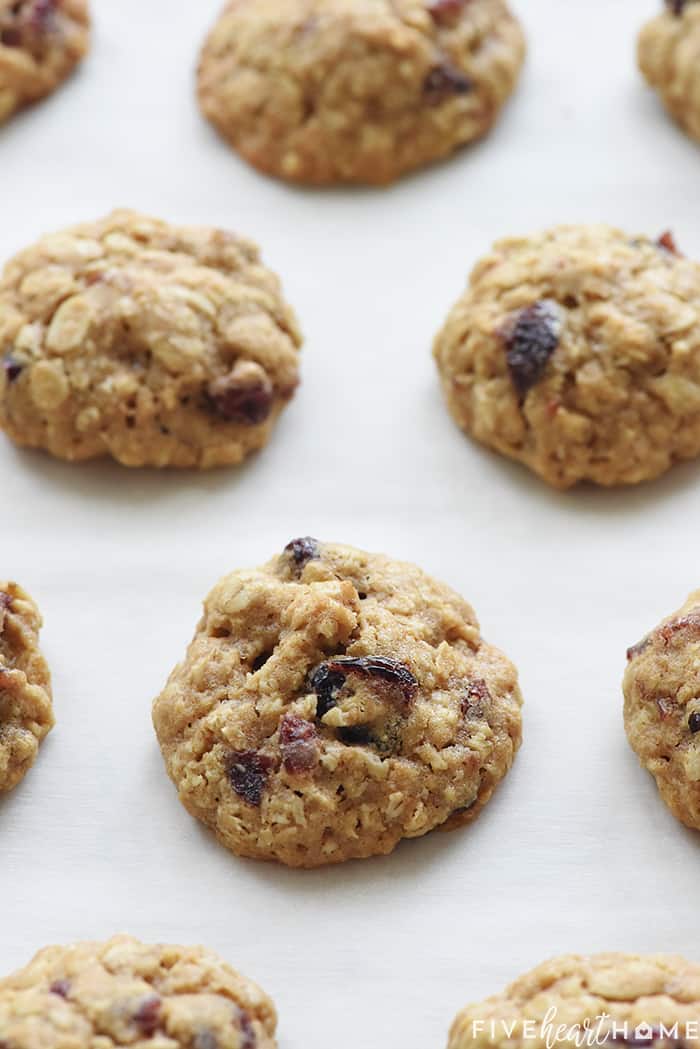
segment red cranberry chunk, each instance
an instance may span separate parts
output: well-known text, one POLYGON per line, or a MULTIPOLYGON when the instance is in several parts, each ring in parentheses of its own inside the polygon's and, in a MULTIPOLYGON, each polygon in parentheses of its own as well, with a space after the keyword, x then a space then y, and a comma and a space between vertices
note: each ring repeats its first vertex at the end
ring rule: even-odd
POLYGON ((468 685, 466 695, 462 702, 462 714, 468 718, 479 719, 485 716, 486 709, 491 700, 491 696, 486 682, 482 679, 476 679, 468 685))
POLYGON ((468 0, 428 0, 428 11, 433 20, 438 24, 449 24, 455 21, 462 12, 468 0))
POLYGON ((650 638, 647 636, 637 643, 629 647, 627 650, 626 657, 629 662, 644 652, 650 643, 650 638))
POLYGON ((682 15, 688 3, 693 2, 693 0, 665 0, 666 6, 671 12, 677 16, 682 15))
POLYGON ((228 778, 233 788, 240 797, 250 805, 257 806, 261 804, 262 797, 270 772, 274 764, 271 758, 254 750, 232 752, 228 755, 226 770, 228 778))
POLYGON ((134 1021, 139 1030, 139 1032, 147 1036, 151 1036, 156 1032, 159 1025, 162 1007, 162 1000, 158 995, 154 994, 143 999, 134 1015, 134 1021))
POLYGON ((6 354, 2 361, 2 366, 4 369, 8 382, 11 383, 15 382, 24 369, 24 365, 10 354, 6 354))
POLYGON ((300 773, 307 772, 314 768, 318 761, 318 753, 317 733, 315 725, 311 722, 291 714, 287 714, 280 721, 279 738, 284 768, 291 773, 300 773))
POLYGON ((688 724, 690 731, 694 734, 700 732, 700 712, 694 712, 689 715, 688 724))
POLYGON ((472 91, 474 86, 471 80, 449 63, 445 62, 434 67, 427 75, 423 84, 423 93, 429 105, 438 105, 458 95, 466 94, 472 91))
POLYGON ((272 409, 274 400, 274 390, 269 378, 260 366, 252 362, 239 361, 230 373, 213 380, 207 388, 207 397, 210 410, 226 421, 249 425, 256 425, 266 421, 272 409))
POLYGON ((33 31, 41 33, 47 31, 54 16, 58 5, 58 0, 34 0, 30 16, 30 24, 33 31))
POLYGON ((241 1031, 242 1037, 240 1049, 255 1049, 257 1042, 256 1035, 250 1015, 246 1010, 241 1008, 239 1011, 238 1023, 241 1031))
POLYGON ((62 979, 58 979, 52 982, 49 989, 51 993, 63 998, 67 999, 70 992, 71 986, 70 980, 63 978, 62 979))
POLYGON ((287 544, 283 551, 293 560, 295 565, 301 568, 309 561, 319 558, 319 549, 318 542, 314 537, 307 536, 294 539, 287 544))
POLYGON ((376 656, 364 656, 360 657, 340 657, 321 663, 311 675, 310 684, 318 698, 317 711, 319 718, 335 705, 335 694, 343 687, 348 676, 354 674, 367 678, 375 678, 396 687, 400 692, 404 703, 408 704, 413 698, 418 689, 418 682, 410 670, 405 664, 391 658, 376 656))
POLYGON ((673 233, 670 231, 665 231, 657 240, 657 246, 668 253, 677 257, 682 257, 681 253, 678 249, 673 233))
POLYGON ((505 338, 508 369, 513 385, 521 398, 542 378, 550 358, 557 348, 559 341, 559 323, 554 304, 546 300, 542 300, 520 311, 505 338))
POLYGON ((20 30, 15 27, 7 27, 0 30, 0 44, 9 48, 16 48, 21 46, 22 42, 22 35, 20 30))

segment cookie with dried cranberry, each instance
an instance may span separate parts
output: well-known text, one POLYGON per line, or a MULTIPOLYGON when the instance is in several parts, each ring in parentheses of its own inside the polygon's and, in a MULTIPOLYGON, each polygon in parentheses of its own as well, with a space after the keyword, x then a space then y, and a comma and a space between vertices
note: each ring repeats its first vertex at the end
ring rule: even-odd
POLYGON ((700 590, 693 593, 679 611, 667 618, 640 642, 628 650, 628 662, 624 678, 624 719, 627 736, 641 763, 655 778, 661 796, 677 818, 690 827, 700 830, 700 590))
POLYGON ((168 771, 187 810, 213 829, 222 843, 238 854, 308 868, 391 852, 401 839, 421 836, 439 826, 451 828, 475 818, 510 767, 521 738, 521 700, 515 668, 503 654, 482 639, 473 611, 462 598, 412 565, 307 537, 295 540, 262 568, 234 572, 221 580, 205 600, 204 613, 184 661, 176 667, 153 708, 154 723, 168 771))
POLYGON ((700 140, 700 3, 696 0, 666 0, 665 9, 642 28, 638 40, 638 58, 639 66, 648 83, 657 91, 670 115, 693 138, 700 140))
POLYGON ((48 666, 38 647, 42 621, 37 605, 16 582, 0 582, 0 792, 11 790, 21 781, 36 759, 40 744, 54 725, 50 676, 48 666))
POLYGON ((235 464, 267 442, 275 422, 297 387, 300 338, 294 315, 282 296, 278 278, 262 264, 256 245, 230 233, 210 228, 176 226, 128 211, 116 211, 105 219, 45 237, 8 263, 0 280, 0 426, 17 444, 43 448, 59 458, 75 461, 110 456, 126 466, 212 467, 235 464))
POLYGON ((70 1049, 89 1049, 152 1045, 164 1049, 275 1049, 276 1012, 273 1003, 257 985, 228 966, 219 956, 200 947, 145 945, 128 936, 118 936, 104 943, 89 942, 45 948, 23 969, 0 981, 0 1032, 3 1046, 13 1049, 70 1049))
POLYGON ((86 0, 0 0, 0 124, 10 118, 16 111, 49 95, 70 75, 86 53, 89 45, 90 18, 86 0))
POLYGON ((585 956, 572 954, 552 959, 519 978, 501 993, 463 1009, 454 1020, 449 1036, 448 1049, 524 1049, 529 1045, 543 1047, 575 1041, 583 1036, 588 1044, 602 1046, 620 1044, 661 1049, 683 1046, 695 1037, 700 999, 700 965, 676 955, 641 955, 610 952, 585 956))
POLYGON ((203 47, 198 76, 199 101, 203 114, 248 162, 268 174, 291 181, 310 184, 353 183, 388 184, 406 172, 447 156, 460 146, 484 135, 494 123, 518 80, 525 50, 523 32, 504 0, 229 0, 203 47))
POLYGON ((659 476, 674 463, 700 455, 700 265, 681 257, 669 232, 657 240, 631 236, 607 226, 562 226, 534 236, 501 241, 474 267, 468 287, 435 340, 434 352, 448 406, 457 423, 476 440, 527 466, 555 488, 566 488, 584 480, 603 485, 633 484, 659 476))

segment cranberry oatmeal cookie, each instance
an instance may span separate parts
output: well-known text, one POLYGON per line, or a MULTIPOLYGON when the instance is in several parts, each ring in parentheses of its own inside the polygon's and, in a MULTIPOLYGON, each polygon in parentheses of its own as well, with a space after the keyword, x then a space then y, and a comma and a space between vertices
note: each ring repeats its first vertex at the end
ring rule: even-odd
POLYGON ((700 140, 700 3, 696 0, 666 0, 665 10, 645 25, 641 31, 638 42, 638 59, 640 68, 649 84, 657 90, 669 113, 691 137, 700 140))
POLYGON ((628 663, 624 678, 624 719, 627 736, 641 763, 655 778, 661 796, 677 818, 690 827, 700 829, 700 593, 696 590, 676 613, 666 619, 640 642, 628 650, 628 663))
POLYGON ((433 349, 449 409, 459 425, 479 442, 523 463, 554 487, 565 488, 583 480, 605 485, 632 484, 656 477, 677 461, 700 455, 700 266, 680 256, 669 232, 656 241, 641 237, 633 238, 607 226, 565 226, 528 238, 501 240, 473 270, 468 288, 452 310, 433 349))
POLYGON ((128 936, 118 936, 107 942, 48 947, 38 953, 28 966, 0 982, 0 1043, 4 1049, 114 1049, 151 1046, 155 1049, 275 1049, 276 1013, 272 1002, 258 986, 229 967, 218 956, 202 948, 161 945, 147 946, 128 936))
POLYGON ((14 582, 0 582, 0 792, 11 790, 21 781, 37 757, 39 745, 54 725, 49 669, 38 647, 39 633, 42 622, 38 608, 26 592, 14 582))
POLYGON ((255 245, 223 230, 175 226, 128 211, 116 211, 105 219, 45 237, 7 264, 0 285, 0 426, 19 445, 44 448, 59 458, 76 461, 109 456, 128 466, 212 467, 237 463, 267 442, 276 419, 297 387, 300 338, 294 315, 282 297, 278 278, 262 265, 255 245))
POLYGON ((310 867, 391 852, 401 839, 420 836, 439 826, 454 827, 474 819, 510 767, 521 738, 520 694, 515 669, 502 653, 482 640, 473 610, 459 596, 412 565, 307 537, 293 541, 265 566, 224 576, 205 601, 204 613, 184 662, 176 667, 154 706, 154 723, 168 770, 188 811, 214 829, 222 843, 239 855, 280 861, 291 866, 310 867))
POLYGON ((408 171, 449 155, 459 146, 484 135, 494 123, 517 81, 526 49, 522 30, 503 0, 230 0, 204 45, 199 70, 199 97, 202 111, 223 136, 255 167, 280 178, 311 184, 344 182, 389 183, 408 171))
MULTIPOLYGON (((700 1003, 700 966, 675 955, 644 955, 616 953, 605 953, 591 956, 569 955, 548 961, 517 980, 501 994, 466 1008, 456 1016, 449 1035, 448 1049, 542 1049, 552 1043, 561 1025, 595 1039, 583 1044, 645 1046, 651 1049, 684 1045, 683 1034, 689 1024, 696 1030, 700 1003), (678 1023, 679 1039, 665 1039, 661 1031, 671 1029, 678 1023), (646 1036, 635 1037, 643 1030, 646 1036)), ((576 1044, 573 1037, 560 1037, 559 1045, 576 1044)))
POLYGON ((70 74, 86 53, 89 43, 89 14, 86 0, 0 0, 0 125, 18 110, 52 93, 70 74))

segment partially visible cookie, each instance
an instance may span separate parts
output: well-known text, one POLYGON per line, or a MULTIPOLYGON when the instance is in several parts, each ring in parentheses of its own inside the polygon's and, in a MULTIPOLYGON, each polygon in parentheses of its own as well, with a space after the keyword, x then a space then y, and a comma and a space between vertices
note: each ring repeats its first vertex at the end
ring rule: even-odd
POLYGON ((592 1046, 646 1046, 653 1049, 691 1044, 696 1035, 700 998, 700 965, 675 955, 648 955, 605 953, 591 956, 569 955, 552 959, 519 978, 502 993, 465 1009, 458 1014, 451 1028, 447 1049, 539 1049, 578 1044, 592 1046))
POLYGON ((70 74, 86 53, 89 43, 89 16, 87 0, 0 0, 0 125, 18 110, 52 93, 70 74))
POLYGON ((41 617, 36 605, 25 591, 14 582, 0 582, 0 792, 14 788, 25 775, 37 757, 39 745, 54 725, 49 669, 38 647, 41 617))
POLYGON ((700 455, 700 266, 680 255, 670 233, 656 241, 605 226, 562 226, 531 237, 502 240, 474 267, 468 288, 454 307, 435 342, 434 351, 447 403, 457 423, 478 441, 527 466, 554 487, 565 488, 584 480, 604 485, 632 484, 659 476, 674 463, 700 455))
POLYGON ((624 678, 624 719, 627 736, 641 763, 655 778, 661 796, 677 818, 690 827, 700 830, 700 590, 693 593, 678 611, 666 619, 639 643, 628 649, 628 663, 624 678))
POLYGON ((294 315, 282 296, 278 278, 262 264, 256 245, 233 234, 212 228, 175 226, 129 211, 118 211, 103 219, 45 237, 9 262, 0 280, 0 426, 19 445, 44 448, 61 459, 80 460, 109 456, 128 466, 211 467, 237 463, 267 442, 275 422, 297 387, 300 338, 294 315))
POLYGON ((447 156, 461 145, 480 137, 492 126, 517 81, 525 52, 523 31, 503 0, 229 0, 203 48, 199 71, 199 98, 203 113, 227 140, 255 167, 280 178, 314 185, 340 182, 389 183, 410 170, 447 156))
POLYGON ((118 936, 104 943, 89 942, 45 948, 23 969, 0 981, 0 1044, 11 1049, 113 1049, 151 1046, 155 1049, 275 1049, 276 1012, 272 1002, 258 986, 228 966, 219 956, 202 948, 143 944, 129 936, 118 936))
POLYGON ((455 827, 476 817, 510 767, 521 740, 521 697, 513 664, 482 638, 472 609, 461 597, 414 566, 347 547, 304 538, 292 541, 281 554, 259 569, 239 571, 224 577, 209 595, 192 644, 154 704, 154 724, 169 773, 187 810, 214 829, 221 842, 239 855, 277 860, 291 866, 310 867, 391 852, 401 839, 421 836, 438 826, 455 827))
POLYGON ((643 27, 638 38, 638 59, 640 68, 650 85, 657 90, 669 113, 689 135, 700 141, 700 3, 696 0, 666 0, 666 9, 643 27))

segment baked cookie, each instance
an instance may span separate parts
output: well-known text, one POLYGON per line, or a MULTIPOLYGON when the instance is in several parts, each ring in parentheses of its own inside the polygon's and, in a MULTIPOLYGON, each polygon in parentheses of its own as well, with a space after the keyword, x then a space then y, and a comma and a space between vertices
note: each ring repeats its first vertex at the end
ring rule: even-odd
POLYGON ((0 582, 0 793, 15 788, 37 758, 39 745, 54 725, 49 669, 38 647, 39 633, 42 622, 38 608, 26 592, 14 582, 0 582))
POLYGON ((203 47, 198 79, 201 110, 223 136, 254 166, 274 176, 307 184, 352 183, 387 184, 408 171, 449 155, 459 146, 487 133, 517 82, 525 51, 523 32, 503 0, 230 0, 203 47))
POLYGON ((291 866, 311 867, 391 852, 402 838, 418 837, 439 826, 454 827, 474 819, 510 767, 521 738, 521 698, 513 665, 497 650, 483 641, 472 609, 459 596, 412 565, 307 537, 294 540, 264 567, 229 574, 210 592, 191 647, 154 704, 154 723, 168 770, 188 811, 215 830, 222 843, 239 855, 280 861, 291 866))
POLYGON ((526 465, 555 488, 565 488, 583 480, 605 485, 630 484, 657 477, 675 462, 700 455, 700 266, 680 256, 669 232, 656 241, 603 226, 565 226, 535 236, 501 241, 474 269, 468 289, 454 307, 435 342, 434 352, 448 406, 457 423, 478 441, 526 465))
POLYGON ((638 41, 638 58, 640 69, 651 86, 658 91, 669 113, 689 135, 700 140, 700 3, 696 0, 666 0, 666 9, 642 28, 638 41))
POLYGON ((258 986, 232 969, 215 954, 200 947, 147 946, 128 936, 118 936, 107 942, 48 947, 38 953, 28 966, 0 982, 0 1044, 7 1049, 113 1049, 124 1047, 163 1049, 275 1049, 276 1013, 272 1002, 258 986))
POLYGON ((697 1036, 697 1022, 700 1005, 700 966, 675 955, 647 955, 605 953, 591 956, 569 955, 548 961, 517 980, 501 994, 466 1008, 456 1018, 450 1032, 448 1049, 521 1049, 571 1045, 659 1047, 683 1046, 697 1036))
POLYGON ((44 448, 61 459, 80 460, 109 456, 128 466, 212 467, 236 463, 266 443, 276 419, 297 387, 299 335, 294 315, 281 296, 278 278, 261 264, 256 246, 232 234, 210 228, 178 227, 128 211, 116 211, 105 219, 45 237, 10 261, 0 281, 0 425, 17 444, 44 448))
POLYGON ((52 93, 70 74, 86 53, 89 43, 89 14, 86 0, 0 0, 0 125, 18 110, 52 93))
POLYGON ((680 610, 666 619, 642 641, 628 650, 628 663, 624 678, 624 719, 627 736, 641 763, 654 777, 663 799, 677 818, 689 826, 700 830, 700 683, 700 590, 692 594, 680 610))

